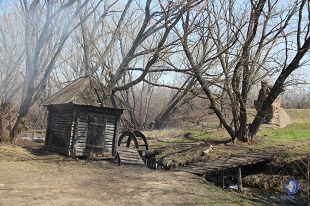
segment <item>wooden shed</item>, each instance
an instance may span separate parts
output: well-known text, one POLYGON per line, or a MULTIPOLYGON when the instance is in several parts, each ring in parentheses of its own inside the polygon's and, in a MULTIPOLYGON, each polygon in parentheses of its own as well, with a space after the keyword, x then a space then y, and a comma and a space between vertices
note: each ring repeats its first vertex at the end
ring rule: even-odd
POLYGON ((115 155, 115 148, 117 141, 117 130, 121 114, 123 113, 123 109, 120 106, 118 99, 113 95, 95 78, 91 76, 87 76, 76 80, 43 102, 42 105, 47 106, 48 114, 48 121, 47 125, 45 145, 47 149, 68 156, 75 157, 88 156, 94 154, 98 156, 108 156, 115 155))

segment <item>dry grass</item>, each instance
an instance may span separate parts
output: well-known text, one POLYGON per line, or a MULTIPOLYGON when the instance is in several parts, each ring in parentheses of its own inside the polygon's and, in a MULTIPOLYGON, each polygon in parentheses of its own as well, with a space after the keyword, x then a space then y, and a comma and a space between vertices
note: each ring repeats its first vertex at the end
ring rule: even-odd
MULTIPOLYGON (((216 128, 217 123, 205 121, 201 125, 193 124, 194 121, 189 119, 186 126, 179 128, 166 129, 162 130, 144 131, 143 132, 147 137, 151 148, 160 148, 164 150, 162 157, 164 160, 162 161, 168 168, 180 165, 188 164, 202 159, 209 158, 215 159, 219 156, 228 155, 235 153, 245 153, 251 150, 270 148, 280 148, 281 152, 276 161, 288 162, 297 159, 310 153, 310 110, 293 110, 286 110, 292 120, 293 123, 284 128, 262 127, 259 132, 257 137, 254 142, 246 143, 230 143, 231 139, 225 130, 216 128), (209 153, 208 157, 201 157, 200 155, 202 151, 208 148, 211 144, 215 146, 213 150, 209 153)), ((254 112, 250 110, 251 115, 249 117, 253 119, 254 112)), ((212 118, 209 119, 214 119, 214 115, 212 118)))
MULTIPOLYGON (((281 149, 281 153, 275 161, 284 162, 289 162, 310 153, 310 139, 308 135, 310 128, 310 110, 288 110, 288 114, 292 117, 293 123, 286 128, 282 129, 268 128, 262 128, 259 133, 257 140, 252 143, 229 143, 230 139, 225 130, 219 129, 215 129, 219 122, 212 122, 206 119, 198 124, 194 121, 187 121, 184 126, 170 129, 147 131, 142 131, 148 139, 150 145, 150 149, 158 148, 163 150, 163 154, 160 156, 163 165, 168 168, 184 165, 200 160, 211 158, 217 158, 218 156, 227 155, 234 153, 245 153, 254 149, 262 149, 270 146, 281 149), (208 156, 201 156, 201 152, 209 147, 211 144, 215 146, 208 156)), ((61 156, 49 154, 48 157, 54 159, 52 163, 44 161, 44 164, 37 161, 31 161, 38 157, 36 145, 26 145, 29 143, 20 141, 19 145, 5 144, 3 142, 0 146, 0 160, 6 159, 6 166, 12 162, 22 167, 23 162, 19 160, 27 160, 27 164, 32 164, 31 167, 38 163, 42 166, 35 166, 38 170, 42 167, 51 167, 55 164, 55 172, 69 166, 78 172, 85 163, 77 162, 71 162, 66 166, 57 164, 65 160, 61 156)), ((233 201, 233 205, 252 205, 252 202, 244 201, 239 195, 233 199, 231 194, 209 185, 205 186, 197 187, 197 182, 188 181, 184 187, 191 187, 188 189, 195 197, 200 198, 199 202, 208 205, 230 205, 229 199, 233 201), (208 196, 202 196, 199 192, 203 187, 208 187, 208 196), (209 198, 214 194, 216 194, 216 198, 209 198)), ((103 167, 101 165, 97 166, 95 162, 93 170, 103 167)), ((90 168, 88 164, 84 169, 87 174, 90 168)), ((114 169, 113 173, 119 173, 119 169, 114 169)), ((51 171, 43 169, 47 175, 51 171)), ((127 177, 121 177, 126 179, 127 177)))

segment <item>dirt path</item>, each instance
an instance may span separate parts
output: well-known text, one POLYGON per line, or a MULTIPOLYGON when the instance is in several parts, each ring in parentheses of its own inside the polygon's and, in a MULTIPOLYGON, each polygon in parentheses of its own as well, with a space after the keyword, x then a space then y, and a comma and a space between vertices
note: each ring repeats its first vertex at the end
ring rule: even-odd
POLYGON ((125 165, 121 166, 105 161, 96 161, 74 160, 56 155, 35 156, 26 149, 15 146, 0 144, 0 205, 77 205, 228 205, 253 205, 250 201, 242 199, 234 194, 230 194, 219 189, 197 176, 181 172, 171 172, 150 170, 143 167, 137 167, 125 165))

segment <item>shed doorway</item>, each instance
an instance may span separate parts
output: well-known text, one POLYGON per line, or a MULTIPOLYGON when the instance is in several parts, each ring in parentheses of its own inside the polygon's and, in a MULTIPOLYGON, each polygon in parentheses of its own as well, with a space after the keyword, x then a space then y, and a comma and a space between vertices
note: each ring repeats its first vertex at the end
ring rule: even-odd
POLYGON ((106 117, 97 115, 90 114, 89 116, 88 114, 88 129, 87 133, 86 150, 86 154, 89 155, 99 155, 103 154, 103 152, 105 144, 105 135, 107 119, 106 117))

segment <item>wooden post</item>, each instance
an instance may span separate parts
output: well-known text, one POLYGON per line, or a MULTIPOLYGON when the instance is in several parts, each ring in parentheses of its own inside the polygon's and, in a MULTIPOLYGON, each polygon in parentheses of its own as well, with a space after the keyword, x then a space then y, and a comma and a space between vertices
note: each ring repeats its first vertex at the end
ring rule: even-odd
POLYGON ((2 136, 4 132, 3 118, 4 120, 3 115, 4 114, 1 110, 3 109, 0 108, 1 109, 0 112, 0 143, 1 141, 2 136))
POLYGON ((242 192, 243 191, 242 182, 242 178, 241 167, 238 167, 237 170, 237 180, 238 184, 237 182, 238 186, 238 192, 242 192))
MULTIPOLYGON (((4 139, 4 127, 5 129, 4 122, 4 105, 1 99, 0 100, 0 143, 3 137, 3 141, 4 139)), ((10 119, 9 120, 10 122, 10 119)))
POLYGON ((224 179, 225 177, 224 172, 221 172, 221 178, 220 176, 221 181, 220 179, 221 183, 222 189, 224 189, 225 183, 224 184, 224 179))

